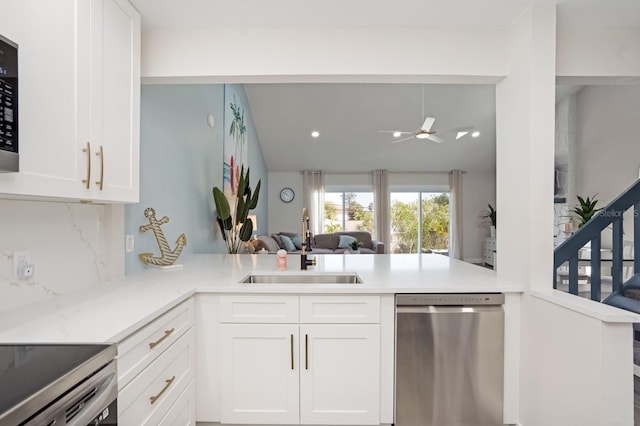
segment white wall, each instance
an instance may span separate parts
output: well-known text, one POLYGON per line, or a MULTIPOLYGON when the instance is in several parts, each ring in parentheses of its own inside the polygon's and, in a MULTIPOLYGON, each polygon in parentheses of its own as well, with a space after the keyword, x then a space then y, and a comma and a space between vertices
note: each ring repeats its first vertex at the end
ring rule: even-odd
POLYGON ((557 35, 557 75, 561 77, 628 77, 640 76, 640 32, 640 28, 626 29, 583 29, 576 29, 559 31, 557 35))
POLYGON ((302 177, 300 173, 294 172, 269 172, 268 177, 268 232, 261 229, 257 232, 261 235, 270 235, 281 231, 290 232, 297 231, 301 226, 303 204, 302 189, 302 177), (286 187, 293 189, 295 196, 293 201, 289 203, 285 203, 280 200, 280 191, 286 187))
POLYGON ((0 200, 0 210, 2 217, 0 224, 0 312, 26 305, 82 288, 100 285, 106 280, 124 275, 123 226, 123 206, 111 205, 106 206, 32 201, 0 200), (13 277, 13 251, 29 250, 36 270, 30 279, 22 280, 13 277))
MULTIPOLYGON (((491 204, 494 208, 496 205, 496 178, 495 173, 476 173, 468 173, 463 176, 463 255, 465 260, 473 262, 481 262, 483 257, 483 249, 484 239, 490 235, 489 227, 485 226, 478 226, 480 212, 488 209, 487 204, 491 204)), ((496 255, 500 258, 500 253, 496 255)))
POLYGON ((569 310, 533 296, 526 296, 523 301, 522 324, 523 335, 521 352, 523 366, 520 379, 522 385, 521 422, 522 426, 551 425, 578 425, 582 426, 633 425, 633 365, 632 330, 628 323, 606 323, 583 314, 569 310))
MULTIPOLYGON (((585 86, 576 96, 577 112, 576 116, 577 130, 576 140, 577 150, 577 171, 576 194, 584 196, 598 195, 601 205, 608 203, 637 179, 640 166, 640 143, 638 143, 637 129, 640 107, 640 85, 628 86, 610 86, 585 86)), ((576 200, 570 200, 574 205, 576 200)))
POLYGON ((203 30, 183 31, 161 30, 144 32, 142 40, 142 80, 150 81, 176 77, 225 82, 270 81, 302 81, 310 76, 313 81, 349 81, 351 76, 357 76, 356 81, 363 81, 360 76, 393 76, 394 81, 407 81, 418 76, 425 82, 424 76, 433 76, 433 82, 451 81, 454 75, 459 82, 493 82, 506 73, 504 55, 504 30, 466 30, 458 28, 454 30, 389 28, 383 31, 376 29, 275 29, 259 28, 240 30, 226 28, 218 30, 203 30), (416 54, 425 50, 425 46, 429 47, 429 55, 416 54))

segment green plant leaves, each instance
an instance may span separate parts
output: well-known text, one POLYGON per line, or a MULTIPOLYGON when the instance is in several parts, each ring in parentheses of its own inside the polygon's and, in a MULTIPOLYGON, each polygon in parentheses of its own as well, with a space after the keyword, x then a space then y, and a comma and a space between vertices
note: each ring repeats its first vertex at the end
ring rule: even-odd
POLYGON ((576 196, 580 204, 571 211, 578 216, 579 223, 578 226, 581 227, 593 217, 598 211, 603 210, 600 208, 595 208, 599 200, 595 199, 596 195, 594 195, 592 200, 590 197, 584 198, 580 196, 576 196))
POLYGON ((242 241, 247 241, 251 238, 253 231, 253 222, 248 219, 249 211, 257 207, 261 183, 260 179, 256 186, 255 192, 252 192, 250 185, 250 171, 247 167, 246 174, 242 166, 238 184, 238 191, 235 199, 235 210, 230 209, 229 201, 221 190, 217 187, 213 187, 213 196, 218 216, 217 215, 216 221, 222 232, 224 241, 227 243, 227 249, 229 253, 237 253, 242 241), (230 214, 234 211, 234 217, 230 214))

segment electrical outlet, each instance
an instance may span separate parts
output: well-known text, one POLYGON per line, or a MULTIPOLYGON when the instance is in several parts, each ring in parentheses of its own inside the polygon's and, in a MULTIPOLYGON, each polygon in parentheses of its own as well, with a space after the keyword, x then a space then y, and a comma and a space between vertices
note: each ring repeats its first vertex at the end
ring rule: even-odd
POLYGON ((134 251, 134 235, 130 234, 129 234, 127 235, 126 236, 126 253, 129 253, 134 251))
POLYGON ((24 273, 24 269, 29 266, 31 266, 31 274, 33 274, 33 268, 31 264, 31 255, 29 250, 25 250, 21 251, 17 251, 13 252, 13 260, 14 278, 23 278, 25 277, 24 273))

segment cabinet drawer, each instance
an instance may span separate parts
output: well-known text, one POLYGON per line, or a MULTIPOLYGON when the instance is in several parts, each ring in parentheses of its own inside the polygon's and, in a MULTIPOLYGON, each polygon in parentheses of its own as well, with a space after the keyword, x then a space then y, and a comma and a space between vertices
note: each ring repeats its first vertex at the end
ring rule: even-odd
POLYGON ((380 296, 350 296, 300 296, 300 323, 380 323, 380 296))
POLYGON ((220 314, 220 322, 225 323, 297 323, 299 320, 298 307, 298 296, 286 295, 222 295, 219 302, 220 314))
POLYGON ((119 389, 123 388, 128 383, 187 330, 193 326, 194 320, 194 307, 193 298, 177 306, 142 328, 118 344, 118 353, 117 360, 119 389))
POLYGON ((173 344, 157 358, 155 362, 148 367, 128 384, 118 395, 118 418, 122 425, 157 425, 159 420, 163 418, 194 377, 195 353, 194 349, 195 341, 195 334, 193 328, 184 334, 173 344))
POLYGON ((195 425, 195 402, 196 398, 195 393, 195 379, 192 379, 187 387, 172 406, 166 414, 157 424, 161 426, 195 425))

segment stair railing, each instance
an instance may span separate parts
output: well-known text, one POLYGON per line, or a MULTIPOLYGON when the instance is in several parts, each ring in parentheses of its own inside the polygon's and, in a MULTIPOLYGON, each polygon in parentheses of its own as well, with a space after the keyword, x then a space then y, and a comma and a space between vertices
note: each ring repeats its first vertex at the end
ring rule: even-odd
MULTIPOLYGON (((639 253, 640 241, 640 179, 600 211, 554 250, 554 265, 553 288, 557 289, 558 268, 568 262, 568 275, 569 293, 578 295, 579 265, 579 252, 587 243, 591 242, 591 260, 590 299, 601 302, 601 237, 602 231, 612 225, 612 260, 611 264, 612 292, 619 293, 623 285, 623 247, 624 243, 623 230, 623 214, 633 206, 633 230, 634 254, 639 253)), ((640 256, 634 256, 633 267, 633 275, 640 273, 640 256)))

